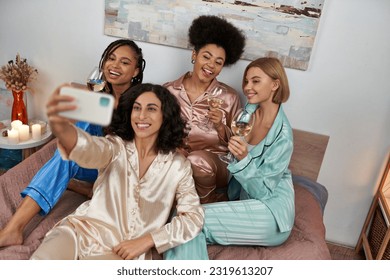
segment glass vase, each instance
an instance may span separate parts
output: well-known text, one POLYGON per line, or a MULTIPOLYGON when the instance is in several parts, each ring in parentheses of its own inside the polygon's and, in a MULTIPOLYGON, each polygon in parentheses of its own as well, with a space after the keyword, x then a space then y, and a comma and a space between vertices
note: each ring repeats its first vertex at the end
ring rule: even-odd
POLYGON ((13 98, 12 112, 11 117, 11 121, 18 120, 19 120, 24 124, 28 124, 28 119, 26 106, 24 100, 24 91, 22 90, 18 91, 16 90, 12 90, 13 98))

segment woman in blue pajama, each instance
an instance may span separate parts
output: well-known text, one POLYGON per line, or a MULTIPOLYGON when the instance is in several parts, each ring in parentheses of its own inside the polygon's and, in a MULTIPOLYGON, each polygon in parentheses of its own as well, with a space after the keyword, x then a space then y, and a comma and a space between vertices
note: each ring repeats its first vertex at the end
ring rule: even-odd
MULTIPOLYGON (((14 214, 2 230, 0 230, 0 247, 23 244, 23 233, 24 229, 28 223, 37 213, 44 215, 48 214, 66 190, 71 179, 76 179, 92 183, 97 179, 97 170, 82 168, 73 161, 66 161, 62 159, 57 149, 52 158, 39 170, 30 183, 21 193, 24 198, 14 214)), ((104 78, 106 82, 105 92, 113 95, 118 103, 120 95, 132 86, 142 83, 145 64, 143 57, 142 50, 133 41, 126 39, 121 39, 113 42, 106 48, 102 55, 99 66, 103 71, 104 78)), ((75 125, 92 135, 102 136, 102 128, 101 126, 83 122, 79 122, 75 125)))
POLYGON ((275 58, 260 58, 247 65, 243 77, 243 91, 247 98, 246 110, 255 113, 255 124, 250 134, 244 139, 235 135, 230 138, 228 148, 235 157, 235 161, 227 166, 232 176, 228 188, 229 201, 208 204, 204 204, 205 214, 205 222, 201 233, 195 238, 189 242, 172 249, 165 253, 164 259, 208 259, 207 244, 265 246, 277 246, 286 241, 292 230, 295 215, 294 192, 291 174, 288 168, 293 149, 293 139, 292 130, 288 120, 282 109, 281 103, 285 102, 289 96, 289 88, 287 76, 279 60, 275 58))
MULTIPOLYGON (((21 192, 22 198, 27 196, 34 200, 40 207, 39 214, 43 215, 47 215, 58 201, 67 187, 70 179, 74 178, 75 179, 92 183, 97 179, 97 169, 88 169, 79 167, 75 162, 62 160, 57 149, 53 156, 37 173, 26 188, 21 192)), ((92 135, 102 136, 102 128, 101 126, 79 121, 75 125, 92 135)))

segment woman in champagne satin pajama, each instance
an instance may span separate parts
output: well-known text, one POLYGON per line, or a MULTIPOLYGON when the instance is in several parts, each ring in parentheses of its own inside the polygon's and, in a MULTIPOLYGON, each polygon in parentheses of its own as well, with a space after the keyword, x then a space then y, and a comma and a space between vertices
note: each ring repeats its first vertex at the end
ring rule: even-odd
POLYGON ((229 66, 236 63, 244 50, 245 40, 243 33, 230 23, 223 19, 216 16, 200 16, 193 21, 189 29, 189 41, 194 48, 192 55, 193 70, 188 72, 178 79, 164 84, 177 98, 181 106, 182 116, 187 122, 189 133, 186 141, 187 147, 183 152, 191 162, 196 188, 202 203, 208 203, 227 200, 226 188, 229 176, 226 164, 219 159, 218 155, 228 153, 227 144, 231 135, 230 124, 236 112, 241 106, 239 94, 231 87, 218 81, 217 77, 225 65, 229 66), (219 109, 210 108, 207 102, 207 98, 217 87, 223 91, 219 96, 224 102, 219 109), (212 123, 210 131, 204 131, 199 127, 210 119, 212 123))
POLYGON ((91 136, 57 114, 67 109, 58 104, 66 98, 58 95, 59 89, 54 93, 48 104, 48 115, 53 132, 57 137, 60 152, 63 158, 76 161, 80 166, 98 169, 99 174, 94 186, 93 198, 79 206, 74 213, 66 217, 48 232, 41 245, 32 255, 31 259, 152 259, 151 249, 155 247, 159 253, 189 241, 199 233, 202 227, 204 214, 196 192, 190 163, 183 155, 175 150, 183 144, 184 122, 180 117, 180 107, 175 98, 167 89, 159 85, 140 84, 126 91, 120 98, 119 103, 105 137, 91 136), (176 204, 177 215, 168 222, 174 201, 176 204))

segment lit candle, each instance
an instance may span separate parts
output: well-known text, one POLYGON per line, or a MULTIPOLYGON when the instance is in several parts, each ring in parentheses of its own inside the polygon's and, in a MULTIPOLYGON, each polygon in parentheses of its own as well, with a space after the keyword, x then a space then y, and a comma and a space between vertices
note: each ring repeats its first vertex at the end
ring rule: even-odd
POLYGON ((14 129, 10 129, 12 130, 8 130, 8 142, 11 144, 18 144, 19 142, 19 134, 18 130, 14 129))
POLYGON ((34 124, 31 126, 32 132, 32 139, 37 140, 39 140, 41 137, 41 130, 42 128, 40 124, 34 124))
POLYGON ((27 141, 29 138, 29 126, 24 124, 23 124, 18 127, 19 134, 19 138, 20 142, 27 141))
POLYGON ((16 129, 16 131, 19 127, 20 126, 23 124, 22 121, 18 120, 15 120, 11 122, 11 127, 12 129, 16 129))

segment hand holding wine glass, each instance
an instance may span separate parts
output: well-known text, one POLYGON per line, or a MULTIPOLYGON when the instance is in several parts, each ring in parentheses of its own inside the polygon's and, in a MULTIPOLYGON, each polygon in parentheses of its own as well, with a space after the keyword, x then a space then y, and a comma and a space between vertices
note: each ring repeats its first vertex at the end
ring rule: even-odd
MULTIPOLYGON (((236 114, 231 124, 231 128, 234 135, 240 136, 243 140, 250 133, 254 124, 255 118, 255 114, 247 112, 245 109, 240 109, 236 114)), ((224 162, 228 164, 232 162, 234 159, 233 155, 230 151, 227 155, 220 155, 219 158, 224 162)))
MULTIPOLYGON (((224 100, 220 98, 220 96, 222 93, 222 89, 218 87, 217 87, 213 90, 214 91, 207 96, 207 100, 209 107, 215 109, 219 109, 224 102, 224 100)), ((199 124, 198 127, 205 131, 209 131, 213 129, 213 123, 209 120, 211 119, 207 118, 207 121, 204 123, 199 124)))
POLYGON ((103 78, 103 71, 98 67, 94 67, 94 68, 87 78, 87 83, 88 89, 93 90, 91 91, 99 92, 103 91, 104 88, 106 83, 104 79, 103 78))

